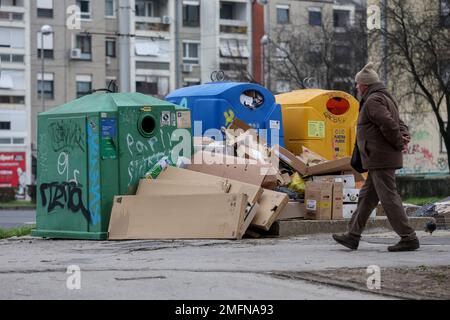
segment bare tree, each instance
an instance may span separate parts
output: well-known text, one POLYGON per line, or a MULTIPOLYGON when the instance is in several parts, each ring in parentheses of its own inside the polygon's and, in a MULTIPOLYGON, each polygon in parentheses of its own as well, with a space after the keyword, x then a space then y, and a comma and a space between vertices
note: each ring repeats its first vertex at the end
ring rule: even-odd
POLYGON ((355 94, 353 83, 354 75, 366 64, 367 54, 367 36, 365 22, 365 11, 360 10, 355 13, 355 21, 344 26, 336 26, 332 15, 324 16, 320 25, 313 27, 309 25, 285 26, 279 28, 270 39, 270 44, 273 49, 270 60, 270 67, 276 77, 288 79, 301 89, 311 85, 304 80, 314 79, 314 85, 321 88, 343 90, 355 94))
MULTIPOLYGON (((450 32, 447 13, 444 6, 450 3, 446 0, 437 0, 420 2, 409 0, 390 0, 390 4, 386 11, 387 27, 378 32, 387 39, 389 51, 389 73, 392 78, 405 79, 396 89, 403 92, 407 96, 413 96, 417 102, 425 102, 432 111, 437 121, 440 133, 447 149, 448 162, 450 168, 450 125, 449 121, 450 109, 450 32)), ((412 104, 413 108, 410 112, 418 112, 417 104, 412 104)))

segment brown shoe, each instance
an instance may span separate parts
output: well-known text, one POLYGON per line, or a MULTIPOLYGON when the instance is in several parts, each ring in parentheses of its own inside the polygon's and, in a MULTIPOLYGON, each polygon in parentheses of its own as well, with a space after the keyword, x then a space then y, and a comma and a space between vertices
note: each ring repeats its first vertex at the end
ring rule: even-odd
POLYGON ((340 244, 352 250, 357 250, 359 245, 359 241, 351 237, 346 234, 339 235, 337 234, 333 234, 332 236, 335 241, 340 244))
POLYGON ((393 246, 388 247, 388 251, 393 252, 394 252, 414 251, 420 248, 420 244, 417 238, 414 240, 407 241, 403 241, 401 240, 400 242, 393 246))

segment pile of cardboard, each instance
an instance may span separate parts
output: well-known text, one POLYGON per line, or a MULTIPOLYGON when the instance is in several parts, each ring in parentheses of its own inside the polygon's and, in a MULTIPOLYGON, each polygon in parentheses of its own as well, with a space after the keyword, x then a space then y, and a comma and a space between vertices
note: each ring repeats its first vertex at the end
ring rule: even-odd
POLYGON ((246 124, 237 119, 228 128, 223 130, 227 139, 222 142, 204 138, 194 140, 194 153, 192 163, 183 168, 168 167, 154 180, 141 179, 136 195, 115 196, 109 228, 109 240, 147 239, 240 239, 246 234, 254 235, 257 230, 268 231, 275 221, 282 219, 301 218, 318 220, 341 219, 347 217, 349 212, 343 199, 354 198, 343 194, 357 194, 356 188, 363 183, 364 177, 351 169, 350 158, 328 161, 306 149, 298 156, 277 145, 272 148, 246 124))

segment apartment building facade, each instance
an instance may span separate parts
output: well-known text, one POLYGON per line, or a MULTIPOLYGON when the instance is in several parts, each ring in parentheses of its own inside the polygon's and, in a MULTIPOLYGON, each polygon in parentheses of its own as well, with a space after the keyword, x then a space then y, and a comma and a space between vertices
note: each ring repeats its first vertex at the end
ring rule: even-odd
POLYGON ((265 28, 270 39, 264 43, 264 72, 266 76, 264 82, 273 92, 280 93, 302 88, 303 87, 299 80, 295 81, 285 73, 275 67, 282 64, 285 59, 294 60, 291 64, 298 60, 296 67, 304 78, 304 86, 309 86, 346 91, 352 93, 352 84, 355 71, 365 60, 365 43, 359 43, 361 52, 356 52, 351 40, 355 37, 350 32, 365 20, 366 5, 364 0, 275 0, 269 2, 266 14, 266 24, 265 28))
POLYGON ((18 188, 17 194, 18 198, 25 198, 25 186, 31 183, 32 179, 31 174, 31 136, 28 129, 31 125, 30 111, 31 97, 29 90, 30 68, 30 45, 28 40, 30 33, 29 1, 21 0, 1 0, 0 5, 0 187, 14 187, 18 188))

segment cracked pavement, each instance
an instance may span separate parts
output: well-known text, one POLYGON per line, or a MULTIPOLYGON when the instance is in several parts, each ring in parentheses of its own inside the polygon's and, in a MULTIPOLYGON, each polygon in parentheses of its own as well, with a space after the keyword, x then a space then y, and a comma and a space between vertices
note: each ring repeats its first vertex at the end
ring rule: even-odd
POLYGON ((343 268, 366 268, 371 265, 378 265, 382 268, 393 267, 416 267, 420 265, 439 266, 447 265, 450 260, 450 231, 439 230, 431 236, 419 231, 422 244, 420 251, 401 253, 388 253, 386 247, 398 241, 395 233, 378 231, 364 235, 359 251, 350 251, 333 242, 329 234, 287 238, 246 239, 239 241, 205 240, 101 242, 54 240, 26 237, 0 241, 0 299, 225 299, 389 299, 393 298, 366 291, 362 291, 290 277, 279 277, 285 274, 343 268), (70 275, 66 273, 67 267, 75 264, 81 268, 81 290, 68 290, 65 281, 70 275))

